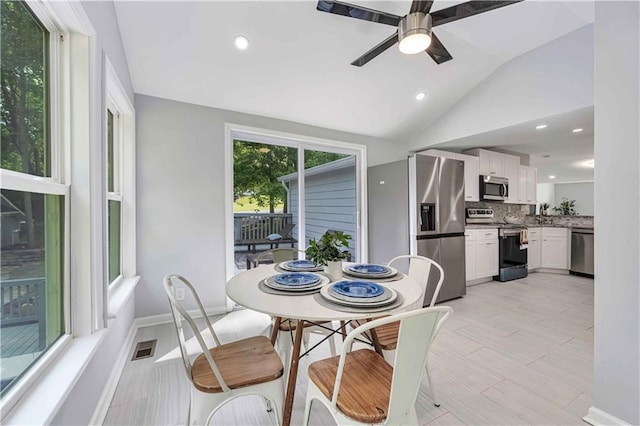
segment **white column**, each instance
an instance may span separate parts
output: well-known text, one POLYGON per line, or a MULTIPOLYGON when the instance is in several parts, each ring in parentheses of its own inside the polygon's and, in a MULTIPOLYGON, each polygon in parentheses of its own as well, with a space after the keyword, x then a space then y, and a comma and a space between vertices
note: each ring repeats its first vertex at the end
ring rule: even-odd
POLYGON ((595 2, 595 278, 594 401, 585 420, 594 424, 640 424, 640 154, 640 2, 595 2))

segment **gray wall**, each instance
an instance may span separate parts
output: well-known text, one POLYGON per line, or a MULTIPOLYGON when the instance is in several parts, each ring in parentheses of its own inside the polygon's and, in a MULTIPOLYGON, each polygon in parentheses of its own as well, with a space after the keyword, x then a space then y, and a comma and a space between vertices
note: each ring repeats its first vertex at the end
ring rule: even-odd
POLYGON ((368 145, 368 162, 373 165, 407 156, 406 148, 401 144, 365 136, 345 133, 279 120, 189 104, 136 94, 137 170, 137 263, 141 281, 136 290, 136 317, 169 313, 169 307, 162 289, 162 277, 168 273, 180 273, 192 280, 206 307, 223 309, 226 303, 225 286, 225 253, 230 248, 225 247, 224 162, 224 126, 225 122, 297 134, 368 145))
MULTIPOLYGON (((352 260, 356 261, 357 246, 355 241, 356 229, 356 186, 355 165, 346 168, 318 175, 309 176, 305 178, 305 202, 305 238, 300 247, 305 247, 311 238, 319 239, 328 229, 342 231, 354 238, 350 243, 350 251, 352 255, 352 260)), ((290 191, 291 206, 290 210, 293 215, 293 221, 297 224, 298 202, 298 188, 297 181, 292 181, 290 191)))
POLYGON ((559 206, 563 199, 563 197, 569 200, 575 200, 575 209, 578 215, 594 215, 594 182, 583 182, 579 183, 555 184, 555 188, 554 203, 551 207, 559 206))
MULTIPOLYGON (((594 395, 594 408, 589 414, 598 414, 598 410, 630 424, 640 425, 640 220, 640 152, 638 119, 640 112, 640 2, 595 2, 595 73, 597 77, 595 88, 595 201, 595 278, 594 395)), ((615 424, 610 418, 600 418, 598 424, 615 424)))

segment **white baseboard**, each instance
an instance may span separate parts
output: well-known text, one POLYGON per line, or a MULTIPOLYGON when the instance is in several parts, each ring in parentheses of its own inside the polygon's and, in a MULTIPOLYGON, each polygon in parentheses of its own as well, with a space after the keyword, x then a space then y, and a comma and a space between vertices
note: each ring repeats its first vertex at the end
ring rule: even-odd
POLYGON ((590 424, 595 426, 606 425, 628 425, 630 424, 606 412, 594 407, 590 407, 587 414, 583 419, 586 422, 590 424))
MULTIPOLYGON (((133 322, 115 364, 111 375, 108 381, 105 385, 104 390, 99 400, 89 425, 99 425, 103 424, 105 418, 116 390, 118 383, 129 356, 136 335, 139 328, 150 326, 163 324, 172 322, 173 318, 171 313, 157 315, 137 318, 133 322)), ((204 308, 208 316, 226 314, 226 307, 204 308)), ((199 310, 187 311, 194 318, 201 318, 199 310)))
MULTIPOLYGON (((171 313, 165 313, 167 314, 162 314, 136 318, 136 322, 138 325, 138 327, 144 327, 164 324, 173 322, 173 318, 171 313)), ((217 307, 205 308, 205 313, 209 316, 226 314, 227 312, 226 307, 217 307)), ((194 310, 187 311, 194 319, 202 317, 199 310, 196 309, 194 310)))
POLYGON ((96 408, 89 424, 92 425, 102 425, 104 421, 113 398, 120 378, 127 360, 139 326, 137 324, 137 319, 134 319, 117 359, 112 371, 97 404, 96 408))

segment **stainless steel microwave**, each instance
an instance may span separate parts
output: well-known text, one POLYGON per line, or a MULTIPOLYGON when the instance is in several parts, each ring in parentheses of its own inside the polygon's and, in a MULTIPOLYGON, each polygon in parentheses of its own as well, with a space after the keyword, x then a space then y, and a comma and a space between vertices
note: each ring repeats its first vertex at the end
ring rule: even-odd
POLYGON ((479 179, 480 193, 480 199, 490 201, 505 201, 509 195, 509 183, 507 178, 505 178, 487 175, 480 175, 479 179))

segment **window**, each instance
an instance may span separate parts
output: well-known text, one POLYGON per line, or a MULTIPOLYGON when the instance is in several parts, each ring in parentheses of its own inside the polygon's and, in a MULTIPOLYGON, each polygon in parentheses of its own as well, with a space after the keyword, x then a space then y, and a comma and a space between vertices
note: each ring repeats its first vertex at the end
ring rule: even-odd
POLYGON ((107 153, 106 157, 107 161, 107 231, 108 281, 110 284, 114 282, 122 275, 121 264, 121 212, 122 196, 120 188, 120 184, 121 180, 119 175, 120 167, 120 149, 121 142, 119 125, 119 116, 114 107, 107 108, 107 153))
POLYGON ((0 221, 2 262, 0 272, 0 325, 1 329, 0 354, 2 361, 0 394, 3 398, 25 372, 66 332, 64 271, 66 234, 65 229, 65 213, 69 191, 60 172, 61 168, 55 160, 61 149, 53 131, 56 125, 51 119, 55 82, 49 65, 53 42, 58 40, 23 1, 1 1, 1 87, 0 102, 1 120, 0 221))

